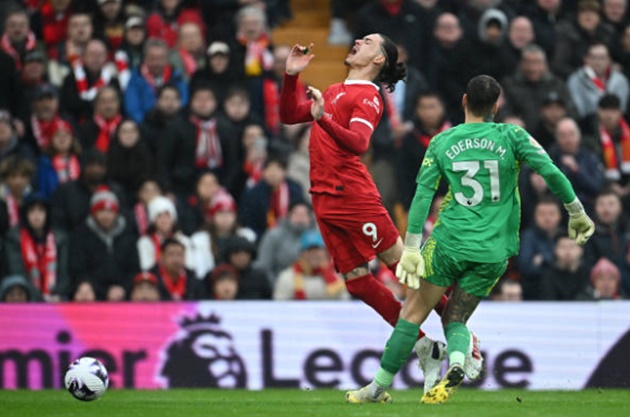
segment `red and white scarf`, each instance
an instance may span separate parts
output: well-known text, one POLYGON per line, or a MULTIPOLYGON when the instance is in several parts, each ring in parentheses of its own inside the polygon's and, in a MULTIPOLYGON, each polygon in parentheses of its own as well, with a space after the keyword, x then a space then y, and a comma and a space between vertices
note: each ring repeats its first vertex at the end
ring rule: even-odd
POLYGON ((147 210, 144 204, 139 202, 134 207, 134 213, 136 222, 140 236, 142 236, 146 234, 149 226, 149 222, 148 217, 147 210))
POLYGON ((158 80, 151 74, 146 64, 142 64, 140 67, 141 74, 145 80, 149 83, 151 87, 155 90, 159 88, 168 83, 172 75, 173 71, 172 67, 169 65, 166 66, 161 78, 158 80))
POLYGON ((280 220, 284 218, 288 213, 290 201, 289 188, 287 183, 285 180, 277 189, 272 192, 271 197, 270 206, 267 215, 267 222, 268 228, 272 228, 276 226, 280 220))
POLYGON ((433 137, 446 130, 453 126, 452 125, 449 121, 444 121, 440 127, 434 132, 431 134, 427 134, 417 131, 417 138, 420 143, 421 144, 426 148, 424 149, 428 148, 430 142, 433 137))
POLYGON ((606 84, 609 78, 610 74, 610 67, 606 71, 605 78, 601 78, 596 75, 594 70, 591 67, 585 66, 584 71, 589 78, 595 86, 600 92, 606 92, 606 84))
POLYGON ((599 130, 603 151, 604 161, 606 168, 606 177, 611 180, 615 181, 620 179, 622 174, 630 174, 630 128, 624 119, 620 117, 619 124, 621 135, 620 139, 621 155, 619 153, 611 135, 601 124, 599 130), (621 158, 621 163, 618 162, 621 158))
POLYGON ((216 128, 216 119, 213 118, 206 121, 202 120, 195 116, 191 116, 190 121, 196 126, 197 130, 195 158, 195 166, 198 168, 208 168, 212 169, 219 168, 223 165, 223 159, 221 143, 216 128))
POLYGON ((164 285, 171 296, 173 300, 179 301, 184 299, 186 295, 186 289, 187 279, 186 272, 184 269, 180 272, 179 276, 174 279, 170 276, 163 266, 160 266, 159 271, 161 277, 164 285))
POLYGON ((57 128, 58 123, 63 120, 57 116, 52 120, 48 121, 42 121, 36 118, 34 114, 31 118, 31 126, 33 134, 38 145, 40 150, 44 150, 50 145, 53 135, 57 128))
POLYGON ((185 73, 190 77, 193 75, 198 68, 198 63, 195 57, 188 51, 180 47, 178 52, 179 52, 183 65, 185 73))
POLYGON ((81 99, 87 101, 93 101, 101 87, 108 86, 114 74, 112 73, 107 65, 102 68, 98 80, 91 86, 89 85, 85 69, 81 60, 75 59, 72 65, 73 72, 75 77, 77 90, 81 99))
POLYGON ((122 115, 117 115, 113 118, 109 120, 105 120, 105 119, 98 115, 94 115, 93 119, 95 123, 100 129, 94 146, 98 150, 103 153, 107 153, 111 142, 111 138, 118 126, 122 120, 122 115))
POLYGON ((60 155, 56 155, 51 158, 53 168, 57 175, 60 184, 64 183, 69 181, 78 179, 80 175, 80 164, 78 159, 76 155, 72 155, 65 157, 60 155))
POLYGON ((129 68, 129 64, 128 57, 126 52, 122 50, 117 50, 114 56, 114 61, 116 66, 117 72, 117 76, 121 90, 125 91, 129 82, 131 76, 131 72, 129 68))
POLYGON ((19 205, 17 201, 13 195, 8 191, 5 196, 5 200, 7 208, 8 213, 9 227, 16 227, 19 223, 19 205))
MULTIPOLYGON (((0 45, 3 51, 10 55, 14 60, 16 65, 16 69, 19 70, 22 68, 22 61, 20 56, 18 52, 14 47, 11 42, 8 35, 4 34, 0 41, 0 45)), ((25 52, 35 49, 37 43, 35 35, 31 30, 27 35, 27 39, 25 47, 25 52)))
POLYGON ((326 286, 326 292, 331 297, 336 295, 345 288, 344 281, 336 274, 332 265, 322 268, 316 268, 311 270, 310 266, 304 261, 298 261, 293 265, 294 273, 294 300, 304 300, 308 298, 305 291, 304 278, 304 274, 308 275, 321 276, 323 279, 326 286))
POLYGON ((26 273, 32 285, 39 290, 45 295, 50 295, 54 288, 56 283, 57 263, 56 241, 53 233, 49 231, 43 244, 37 244, 26 228, 20 228, 20 238, 22 260, 26 269, 26 273))
POLYGON ((256 160, 254 161, 245 161, 243 168, 244 172, 248 175, 246 183, 246 187, 250 188, 257 184, 261 179, 263 174, 264 166, 264 160, 256 160))

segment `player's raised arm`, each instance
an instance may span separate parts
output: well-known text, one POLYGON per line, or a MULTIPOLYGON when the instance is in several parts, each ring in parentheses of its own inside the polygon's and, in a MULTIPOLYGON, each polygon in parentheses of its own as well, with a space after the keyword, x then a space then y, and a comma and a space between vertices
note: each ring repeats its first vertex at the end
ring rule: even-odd
POLYGON ((309 47, 305 47, 298 44, 294 45, 288 58, 287 57, 286 68, 282 87, 280 105, 280 118, 283 124, 293 124, 306 122, 314 120, 310 113, 311 101, 299 101, 298 89, 298 76, 308 65, 315 55, 312 52, 313 46, 312 42, 309 47))
POLYGON ((526 163, 536 172, 542 176, 552 192, 561 199, 570 216, 569 223, 569 236, 574 239, 578 244, 583 245, 590 237, 594 232, 594 224, 585 212, 583 207, 576 195, 570 182, 562 172, 555 165, 547 153, 537 141, 523 129, 517 126, 513 126, 511 134, 513 135, 516 147, 517 159, 526 163))

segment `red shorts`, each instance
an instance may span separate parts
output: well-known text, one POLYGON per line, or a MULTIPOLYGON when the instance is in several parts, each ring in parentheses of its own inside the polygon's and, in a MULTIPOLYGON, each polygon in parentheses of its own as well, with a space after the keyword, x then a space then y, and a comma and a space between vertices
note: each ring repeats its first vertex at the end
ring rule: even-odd
POLYGON ((346 197, 338 197, 326 194, 313 194, 312 201, 315 215, 326 246, 334 261, 336 268, 342 275, 357 267, 365 265, 379 253, 383 252, 393 246, 399 237, 399 233, 387 211, 379 201, 357 201, 350 200, 346 197))

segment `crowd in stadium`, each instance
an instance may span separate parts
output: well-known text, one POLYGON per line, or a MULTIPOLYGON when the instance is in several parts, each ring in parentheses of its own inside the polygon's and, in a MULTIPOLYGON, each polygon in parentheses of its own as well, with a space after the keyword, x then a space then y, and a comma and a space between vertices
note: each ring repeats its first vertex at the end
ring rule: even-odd
MULTIPOLYGON (((277 105, 290 45, 274 44, 271 29, 292 18, 289 0, 13 0, 0 5, 0 301, 125 301, 224 299, 350 299, 326 251, 309 205, 308 150, 310 125, 281 125, 277 105)), ((627 124, 630 68, 630 17, 626 0, 351 0, 332 0, 329 44, 349 45, 354 38, 377 32, 390 36, 399 46, 400 59, 408 63, 408 79, 392 93, 381 91, 386 110, 365 160, 400 231, 415 190, 415 177, 431 137, 464 120, 460 100, 470 77, 486 73, 501 81, 503 93, 496 121, 522 125, 536 138, 570 180, 598 229, 583 249, 568 239, 560 203, 551 197, 544 180, 524 166, 521 173, 522 214, 521 251, 489 298, 497 300, 581 300, 620 299, 630 292, 630 237, 625 220, 630 201, 630 128, 627 124)), ((394 275, 384 265, 372 264, 375 276, 402 298, 403 292, 394 275)), ((424 233, 428 237, 442 197, 438 197, 424 233)))

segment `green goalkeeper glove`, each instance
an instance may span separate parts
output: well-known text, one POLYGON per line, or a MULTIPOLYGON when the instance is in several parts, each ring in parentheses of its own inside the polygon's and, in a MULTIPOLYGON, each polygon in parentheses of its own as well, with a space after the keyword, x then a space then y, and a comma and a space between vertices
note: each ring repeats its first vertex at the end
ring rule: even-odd
POLYGON ((413 234, 408 232, 405 239, 405 246, 396 270, 396 274, 401 284, 406 285, 411 289, 419 289, 420 285, 420 279, 424 272, 424 260, 420 251, 420 244, 423 237, 419 234, 413 234))
POLYGON ((568 230, 568 234, 570 238, 575 240, 577 244, 584 245, 593 234, 595 230, 594 224, 585 212, 583 207, 579 200, 577 199, 569 204, 564 205, 569 214, 568 230))

